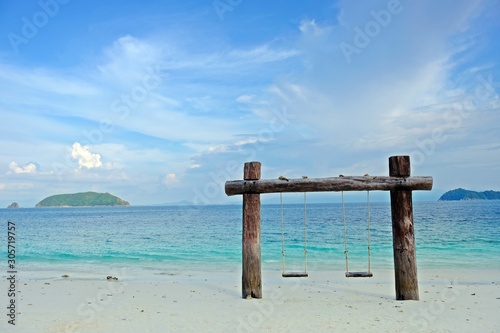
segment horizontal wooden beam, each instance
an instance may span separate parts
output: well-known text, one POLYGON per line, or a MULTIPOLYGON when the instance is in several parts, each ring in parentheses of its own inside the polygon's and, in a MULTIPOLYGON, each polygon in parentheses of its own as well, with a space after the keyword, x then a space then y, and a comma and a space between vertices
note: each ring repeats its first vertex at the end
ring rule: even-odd
POLYGON ((225 184, 225 191, 228 196, 243 194, 278 193, 281 192, 312 192, 341 191, 370 191, 409 190, 431 190, 433 185, 433 177, 407 177, 369 176, 346 176, 344 177, 294 179, 277 179, 273 180, 269 179, 259 180, 239 180, 227 181, 225 184))

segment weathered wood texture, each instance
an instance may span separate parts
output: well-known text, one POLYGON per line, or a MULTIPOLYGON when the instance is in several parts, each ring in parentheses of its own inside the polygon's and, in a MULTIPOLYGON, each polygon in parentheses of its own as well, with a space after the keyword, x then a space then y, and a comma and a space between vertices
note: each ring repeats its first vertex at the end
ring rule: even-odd
MULTIPOLYGON (((411 190, 400 190, 391 190, 390 194, 391 200, 391 207, 393 238, 396 298, 398 300, 419 300, 417 272, 413 214, 412 203, 412 194, 411 190)), ((389 172, 391 177, 410 177, 410 160, 409 156, 394 156, 389 158, 389 172)))
POLYGON ((345 275, 347 277, 373 277, 373 273, 371 272, 346 272, 345 275))
MULTIPOLYGON (((416 260, 412 202, 412 190, 431 190, 433 182, 432 177, 411 177, 410 160, 408 156, 394 156, 389 158, 389 177, 370 176, 358 177, 340 177, 324 178, 261 180, 261 164, 257 162, 249 162, 244 165, 244 180, 226 182, 226 195, 243 194, 242 273, 242 297, 262 298, 261 252, 260 243, 260 193, 293 192, 390 190, 392 222, 396 294, 396 300, 419 300, 416 260)), ((353 276, 369 276, 367 272, 348 272, 353 276)), ((289 273, 295 277, 303 273, 289 273)))
POLYGON ((242 179, 249 180, 259 180, 261 177, 261 163, 259 162, 246 162, 244 166, 244 178, 242 179))
POLYGON ((308 277, 308 273, 302 272, 285 272, 287 273, 282 273, 282 277, 287 278, 293 277, 294 278, 308 277))
POLYGON ((290 192, 312 192, 335 191, 359 191, 388 190, 431 190, 433 183, 432 177, 418 177, 396 176, 392 177, 382 176, 347 176, 343 177, 315 178, 282 180, 278 179, 272 180, 268 179, 264 180, 239 180, 227 181, 225 184, 225 191, 228 196, 249 193, 267 193, 290 192))
MULTIPOLYGON (((262 298, 261 254, 260 237, 260 209, 261 207, 259 194, 243 194, 243 221, 242 244, 242 297, 262 298)), ((247 162, 244 167, 244 180, 258 180, 261 175, 261 162, 247 162)))

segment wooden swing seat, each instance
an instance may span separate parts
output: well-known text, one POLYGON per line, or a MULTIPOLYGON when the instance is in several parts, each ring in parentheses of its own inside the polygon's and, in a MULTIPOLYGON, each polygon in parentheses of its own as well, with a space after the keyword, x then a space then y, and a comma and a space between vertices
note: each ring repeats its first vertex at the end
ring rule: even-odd
POLYGON ((282 277, 285 278, 293 278, 293 277, 297 278, 308 277, 308 273, 306 272, 285 272, 287 273, 282 273, 282 277))
POLYGON ((373 277, 373 273, 371 272, 346 272, 345 275, 347 277, 373 277))

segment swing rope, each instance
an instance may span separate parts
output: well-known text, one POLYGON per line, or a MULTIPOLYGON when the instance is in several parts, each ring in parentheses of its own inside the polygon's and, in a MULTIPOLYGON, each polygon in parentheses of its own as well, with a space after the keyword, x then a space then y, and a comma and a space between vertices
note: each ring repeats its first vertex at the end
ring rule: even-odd
POLYGON ((347 240, 347 236, 346 221, 345 214, 344 197, 344 193, 342 190, 342 215, 344 227, 344 250, 346 265, 346 272, 349 272, 348 261, 348 253, 347 240))
POLYGON ((282 264, 283 272, 281 273, 285 274, 286 272, 286 268, 285 249, 285 245, 284 226, 284 218, 283 207, 282 198, 282 194, 280 191, 280 203, 281 215, 281 219, 282 239, 282 264))
POLYGON ((307 272, 307 213, 306 196, 306 192, 304 192, 304 272, 308 273, 307 272))
POLYGON ((304 193, 304 272, 287 273, 286 270, 285 240, 284 223, 284 216, 283 205, 282 192, 280 192, 280 203, 281 219, 282 241, 282 270, 283 268, 282 275, 284 277, 308 277, 307 268, 307 210, 306 197, 306 193, 304 193))
POLYGON ((367 222, 368 226, 367 227, 367 233, 368 235, 367 240, 368 246, 367 244, 368 258, 368 273, 371 273, 371 255, 370 236, 370 228, 371 230, 370 224, 371 220, 370 211, 370 193, 371 192, 367 191, 367 222))
POLYGON ((368 272, 349 272, 348 256, 347 237, 347 227, 345 214, 344 193, 342 190, 342 215, 344 226, 344 243, 346 266, 346 277, 372 277, 373 275, 371 272, 371 256, 370 233, 370 225, 371 221, 370 210, 370 195, 368 190, 367 192, 367 234, 368 238, 367 241, 368 263, 368 272))

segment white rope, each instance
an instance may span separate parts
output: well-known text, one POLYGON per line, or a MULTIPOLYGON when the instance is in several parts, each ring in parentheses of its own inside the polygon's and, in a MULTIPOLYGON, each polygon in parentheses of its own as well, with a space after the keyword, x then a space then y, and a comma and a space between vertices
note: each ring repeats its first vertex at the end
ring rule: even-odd
POLYGON ((342 190, 342 215, 344 226, 344 244, 345 252, 344 250, 346 262, 346 272, 349 272, 348 265, 348 255, 347 240, 346 221, 345 215, 344 198, 344 193, 342 190))
POLYGON ((307 213, 306 196, 306 192, 304 192, 304 272, 307 273, 307 213))
MULTIPOLYGON (((371 254, 370 231, 371 227, 370 222, 371 224, 370 207, 370 195, 368 190, 367 193, 367 237, 368 267, 368 273, 371 273, 371 254)), ((347 241, 346 222, 345 213, 344 194, 342 190, 342 214, 344 226, 344 243, 345 251, 344 251, 346 258, 346 272, 349 272, 348 265, 348 254, 347 241)))
MULTIPOLYGON (((281 219, 282 241, 282 262, 283 274, 287 273, 286 272, 285 238, 284 225, 284 216, 283 203, 282 194, 280 191, 280 203, 281 219)), ((304 273, 307 273, 307 212, 306 193, 304 193, 304 273)))
POLYGON ((370 213, 370 193, 371 192, 367 191, 367 210, 368 214, 367 219, 368 226, 367 230, 368 236, 368 245, 367 249, 368 253, 368 273, 372 272, 371 271, 371 255, 370 236, 370 224, 371 220, 370 213))
POLYGON ((281 219, 282 239, 282 261, 283 275, 286 271, 286 267, 285 250, 285 245, 284 226, 284 218, 283 207, 282 198, 282 194, 280 191, 280 203, 281 215, 281 219))

